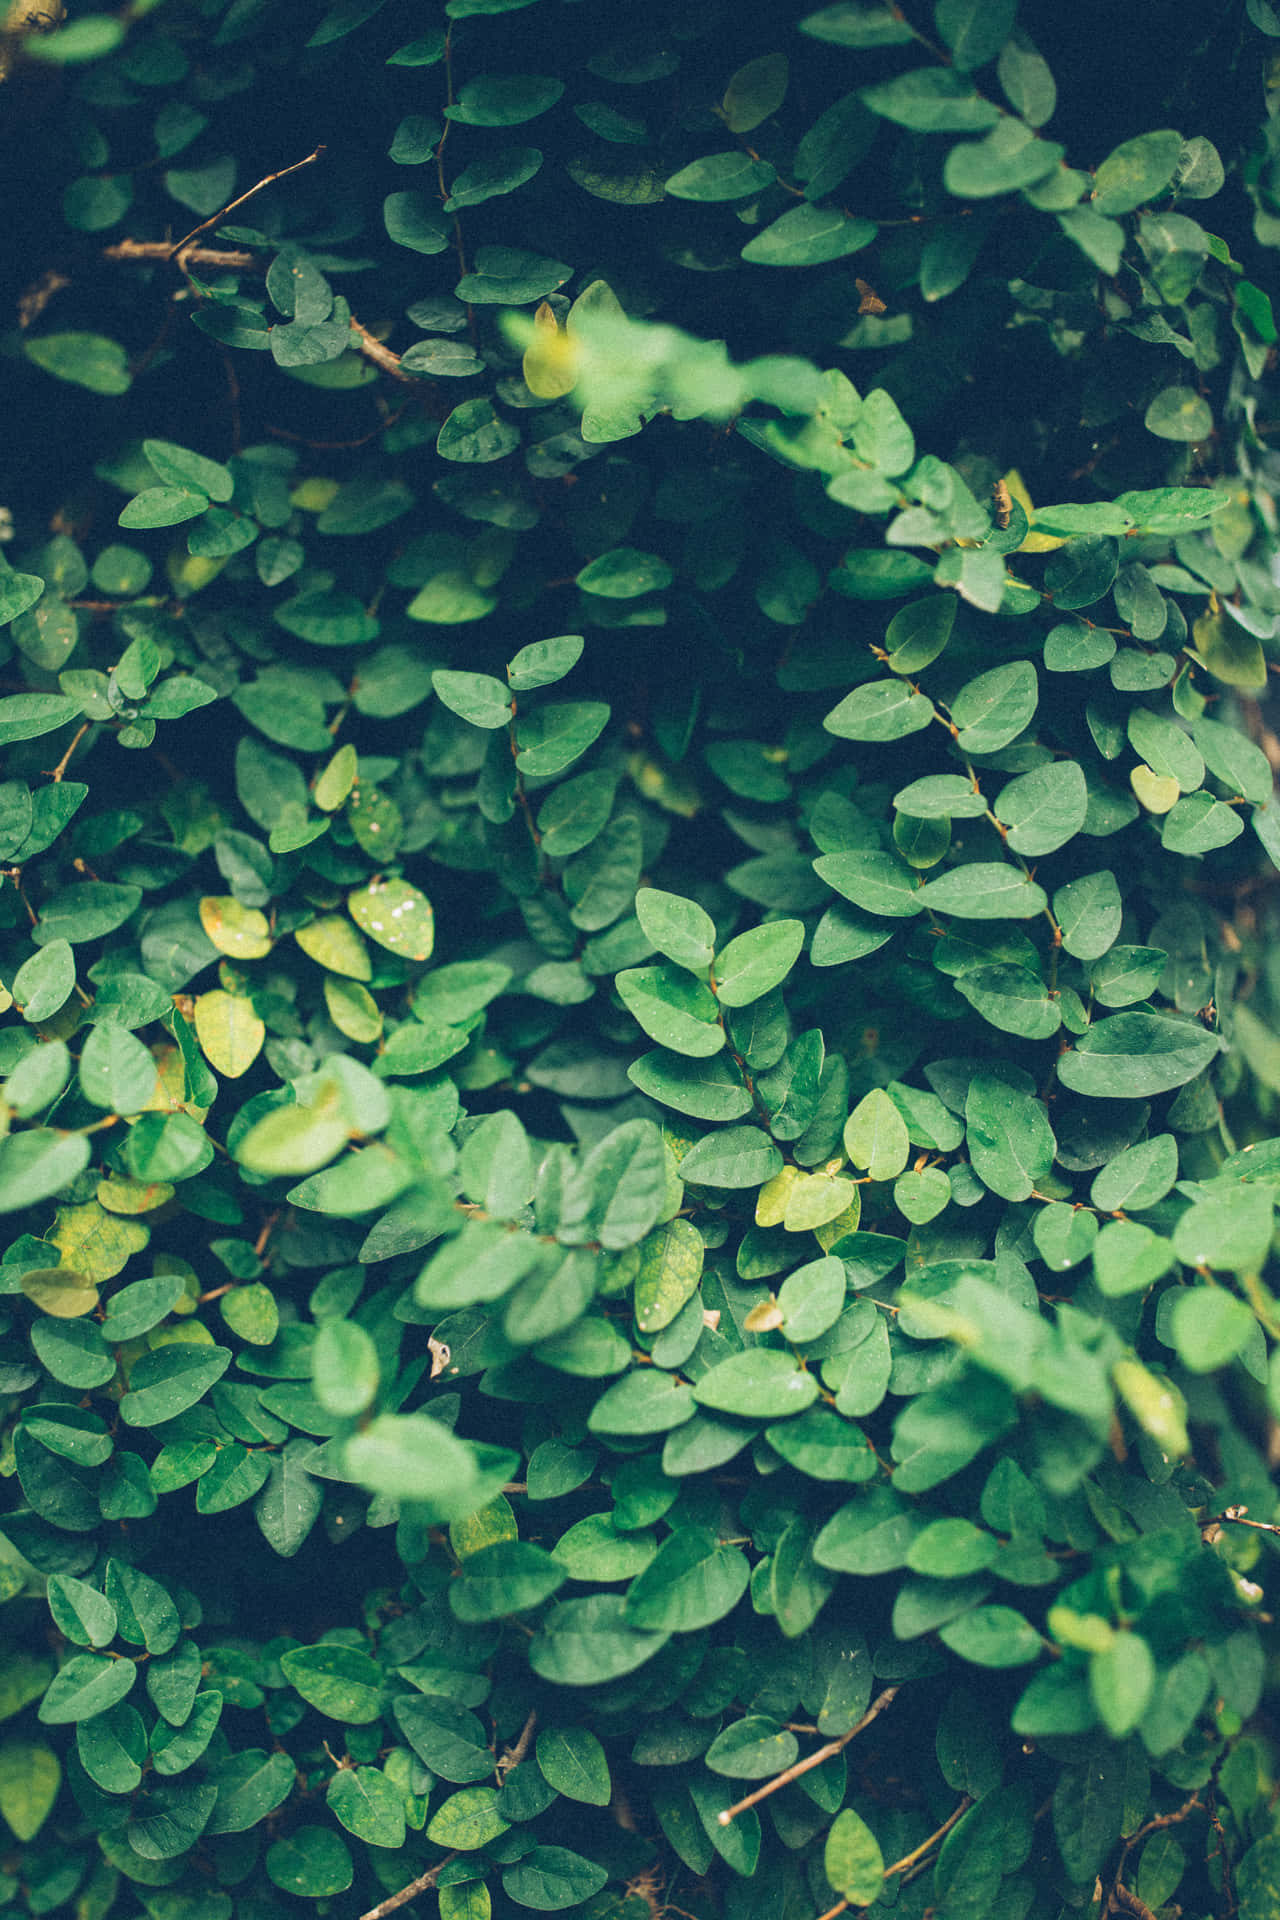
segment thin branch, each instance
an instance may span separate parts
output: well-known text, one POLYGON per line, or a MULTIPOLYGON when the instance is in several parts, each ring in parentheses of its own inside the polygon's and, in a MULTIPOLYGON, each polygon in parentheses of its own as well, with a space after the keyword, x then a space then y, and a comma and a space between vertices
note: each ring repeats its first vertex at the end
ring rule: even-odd
POLYGON ((845 1734, 823 1746, 803 1760, 796 1763, 758 1789, 717 1816, 719 1826, 729 1826, 738 1814, 749 1809, 840 1752, 849 1742, 863 1731, 895 1698, 899 1690, 898 1685, 887 1688, 873 1701, 857 1724, 845 1734))
POLYGON ((60 783, 64 778, 67 768, 76 749, 84 735, 93 723, 86 719, 77 730, 61 759, 49 776, 53 783, 60 783))
MULTIPOLYGON (((260 256, 247 250, 192 247, 182 255, 185 264, 217 270, 244 270, 262 263, 260 256)), ((166 241, 145 241, 127 237, 103 249, 103 259, 122 262, 167 262, 174 257, 173 247, 166 241)))
POLYGON ((397 379, 411 385, 419 384, 412 374, 404 372, 401 367, 401 357, 375 337, 370 331, 353 317, 350 322, 351 328, 357 338, 355 343, 360 351, 376 365, 397 379))
POLYGON ((229 215, 270 185, 317 161, 326 151, 326 146, 322 144, 301 160, 268 175, 219 211, 200 223, 181 240, 169 248, 169 258, 175 258, 182 254, 200 234, 218 227, 229 215))
POLYGON ((379 1920, 435 1886, 439 1876, 445 1867, 459 1856, 455 1849, 433 1867, 403 1888, 360 1916, 360 1920, 379 1920))
MULTIPOLYGON (((973 1803, 967 1794, 944 1824, 909 1853, 884 1870, 885 1881, 906 1872, 931 1851, 946 1835, 973 1803)), ((820 1920, 834 1920, 849 1909, 853 1903, 848 1898, 844 1898, 820 1916, 820 1920)), ((1142 1920, 1142 1916, 1138 1915, 1135 1920, 1142 1920)))
POLYGON ((497 1761, 497 1770, 501 1778, 505 1778, 507 1772, 522 1762, 527 1756, 537 1725, 537 1710, 531 1710, 515 1742, 504 1751, 497 1761))

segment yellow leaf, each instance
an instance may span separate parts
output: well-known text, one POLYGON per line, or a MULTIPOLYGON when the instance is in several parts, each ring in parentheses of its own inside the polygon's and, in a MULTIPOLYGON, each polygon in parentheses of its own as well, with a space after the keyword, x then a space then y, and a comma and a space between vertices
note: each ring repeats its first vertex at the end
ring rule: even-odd
POLYGON ((354 786, 358 771, 358 756, 355 747, 349 743, 341 747, 329 761, 315 783, 313 797, 317 806, 323 811, 331 813, 341 806, 354 786))
POLYGON ((764 1228, 782 1225, 790 1192, 799 1176, 799 1169, 785 1165, 779 1172, 763 1184, 758 1194, 755 1215, 755 1225, 764 1228))
POLYGON ((252 1064, 264 1044, 266 1028, 248 1000, 217 989, 197 997, 194 1009, 194 1025, 202 1051, 216 1071, 230 1078, 240 1077, 252 1064))
POLYGON ((260 958, 269 953, 273 944, 266 916, 257 910, 245 907, 232 896, 205 896, 199 902, 199 918, 207 937, 219 951, 236 959, 246 960, 260 958))
POLYGON ((578 352, 566 331, 559 326, 550 303, 543 301, 534 314, 534 335, 523 357, 522 368, 525 381, 530 391, 539 398, 558 398, 572 390, 577 381, 578 352))
MULTIPOLYGON (((1034 530, 1034 509, 1030 494, 1019 471, 1015 468, 1008 471, 1003 477, 1003 482, 1012 496, 1023 507, 1034 530)), ((1016 551, 1030 553, 1050 551, 1065 545, 1065 538, 1037 533, 1032 529, 1016 551)))
POLYGON ((143 1183, 119 1177, 113 1177, 100 1182, 96 1192, 97 1201, 109 1212, 126 1215, 142 1214, 163 1206, 173 1197, 174 1186, 166 1182, 143 1183))
POLYGON ((1136 796, 1141 804, 1148 812, 1157 815, 1167 814, 1179 798, 1180 790, 1177 779, 1172 776, 1159 776, 1146 763, 1140 763, 1130 771, 1130 782, 1136 796))
POLYGON ((351 922, 341 915, 331 914, 322 916, 295 930, 294 937, 301 949, 327 971, 362 981, 372 978, 372 966, 366 943, 351 922))
POLYGON ((91 1285, 97 1284, 121 1271, 132 1254, 148 1245, 150 1230, 140 1223, 111 1215, 94 1200, 85 1204, 61 1207, 57 1212, 54 1227, 46 1238, 62 1252, 62 1266, 83 1274, 91 1285))
POLYGON ((357 982, 327 974, 323 983, 324 998, 329 1017, 335 1027, 348 1038, 359 1043, 372 1043, 380 1037, 383 1024, 382 1012, 368 990, 357 982))
POLYGON ((434 934, 433 910, 426 896, 405 880, 397 878, 382 882, 376 881, 347 895, 348 910, 360 928, 382 947, 413 961, 425 961, 432 953, 434 934))
POLYGON ((499 1495, 494 1500, 462 1520, 453 1522, 449 1527, 450 1544, 456 1556, 461 1560, 488 1547, 517 1539, 518 1528, 512 1508, 505 1496, 499 1495))
POLYGON ((68 1268, 57 1267, 27 1271, 22 1277, 22 1291, 42 1313, 55 1318, 77 1318, 93 1311, 99 1302, 98 1290, 87 1276, 68 1268))

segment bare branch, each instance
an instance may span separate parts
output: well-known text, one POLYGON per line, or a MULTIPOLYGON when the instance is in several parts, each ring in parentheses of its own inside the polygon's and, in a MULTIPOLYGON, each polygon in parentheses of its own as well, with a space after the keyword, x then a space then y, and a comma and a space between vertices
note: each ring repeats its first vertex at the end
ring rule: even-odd
POLYGON ((310 154, 299 161, 266 176, 245 192, 216 213, 200 223, 181 240, 169 248, 169 258, 175 258, 182 254, 201 233, 214 229, 231 213, 254 197, 268 186, 317 161, 327 149, 322 143, 310 154))
POLYGON ((895 1685, 884 1690, 872 1703, 857 1724, 845 1734, 821 1747, 802 1761, 797 1762, 760 1788, 718 1815, 718 1824, 728 1826, 738 1814, 749 1809, 838 1753, 868 1726, 895 1698, 900 1689, 895 1685))

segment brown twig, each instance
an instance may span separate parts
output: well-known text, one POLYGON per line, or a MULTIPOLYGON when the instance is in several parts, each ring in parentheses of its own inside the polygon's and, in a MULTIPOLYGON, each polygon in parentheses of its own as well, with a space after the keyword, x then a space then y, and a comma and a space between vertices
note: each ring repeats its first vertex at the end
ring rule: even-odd
POLYGON ((788 1768, 758 1789, 717 1816, 719 1826, 728 1826, 737 1815, 749 1809, 838 1753, 870 1724, 896 1697, 899 1689, 896 1685, 885 1689, 871 1704, 856 1725, 845 1734, 819 1748, 812 1754, 788 1768))
MULTIPOLYGON (((243 270, 261 264, 260 256, 247 250, 191 247, 182 254, 185 264, 219 270, 243 270)), ((149 261, 166 262, 174 257, 174 250, 168 241, 144 241, 127 237, 103 249, 103 258, 111 261, 144 263, 149 261)))
POLYGON ((418 384, 414 376, 401 369, 401 357, 379 340, 362 324, 353 318, 350 322, 351 329, 357 337, 356 343, 360 352, 393 377, 411 385, 418 384))
POLYGON ((537 1710, 531 1710, 515 1742, 504 1751, 497 1761, 497 1770, 501 1778, 505 1778, 505 1774, 524 1760, 528 1753, 537 1725, 537 1710))
POLYGON ((87 718, 77 730, 58 764, 50 773, 49 779, 56 784, 62 781, 75 750, 81 740, 92 724, 87 718))
POLYGON ((327 150, 322 143, 303 159, 264 177, 248 190, 216 213, 200 223, 181 240, 169 248, 168 258, 175 258, 183 253, 200 234, 218 227, 228 215, 249 201, 268 186, 317 161, 327 150))
POLYGON ((360 1916, 360 1920, 383 1920, 383 1916, 389 1914, 436 1885, 439 1876, 445 1867, 459 1856, 455 1849, 433 1867, 403 1888, 360 1916))
MULTIPOLYGON (((947 1834, 973 1803, 967 1794, 944 1824, 910 1852, 884 1870, 885 1881, 906 1872, 929 1853, 947 1834)), ((819 1920, 834 1920, 850 1908, 853 1903, 845 1897, 821 1916, 819 1920)))

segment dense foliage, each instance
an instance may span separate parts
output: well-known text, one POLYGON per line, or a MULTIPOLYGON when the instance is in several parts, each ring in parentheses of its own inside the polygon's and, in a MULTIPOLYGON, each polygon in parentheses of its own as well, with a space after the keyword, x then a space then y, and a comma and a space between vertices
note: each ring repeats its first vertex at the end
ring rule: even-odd
POLYGON ((0 819, 1 1292, 0 1908, 97 1920, 579 1912, 588 1920, 813 1920, 852 1908, 941 1920, 1280 1915, 1279 1757, 1266 1691, 1276 1603, 1280 1305, 1268 1273, 1280 1187, 1279 812, 1264 690, 1279 657, 1274 262, 1280 239, 1280 118, 1269 117, 1280 14, 1264 0, 1207 9, 975 0, 746 9, 720 0, 135 1, 117 14, 10 7, 0 39, 6 201, 0 819))

